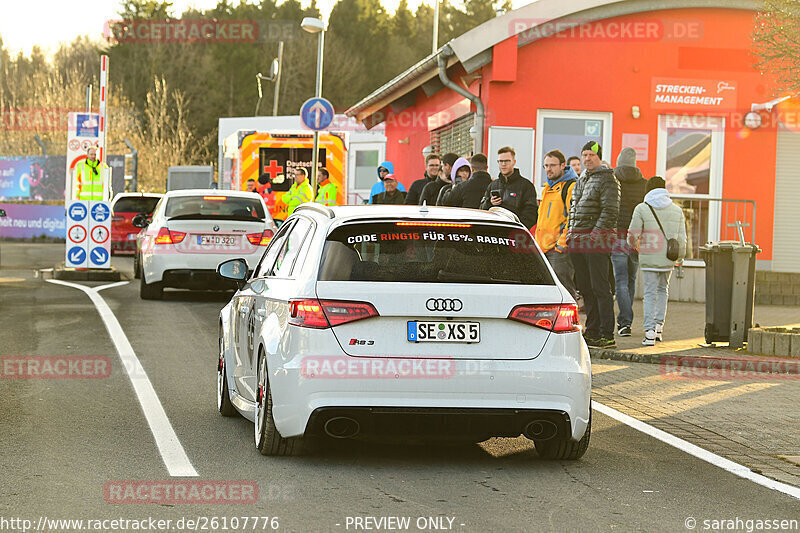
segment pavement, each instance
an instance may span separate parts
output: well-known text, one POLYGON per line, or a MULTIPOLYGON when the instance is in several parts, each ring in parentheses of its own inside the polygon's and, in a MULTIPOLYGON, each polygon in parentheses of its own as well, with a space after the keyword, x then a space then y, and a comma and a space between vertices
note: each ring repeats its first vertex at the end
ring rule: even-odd
MULTIPOLYGON (((706 344, 704 339, 705 315, 705 304, 690 302, 669 302, 663 333, 664 342, 660 342, 653 346, 642 346, 641 342, 644 335, 642 323, 642 300, 635 300, 634 305, 634 321, 632 327, 633 334, 629 337, 616 337, 617 348, 611 349, 591 348, 592 357, 596 359, 650 363, 675 366, 681 364, 695 368, 709 368, 745 369, 784 374, 800 374, 800 359, 787 357, 772 357, 750 354, 744 349, 730 349, 726 343, 706 344)), ((762 327, 781 326, 796 326, 800 321, 800 306, 755 305, 753 315, 754 324, 762 327)), ((585 315, 580 318, 585 322, 585 315)))

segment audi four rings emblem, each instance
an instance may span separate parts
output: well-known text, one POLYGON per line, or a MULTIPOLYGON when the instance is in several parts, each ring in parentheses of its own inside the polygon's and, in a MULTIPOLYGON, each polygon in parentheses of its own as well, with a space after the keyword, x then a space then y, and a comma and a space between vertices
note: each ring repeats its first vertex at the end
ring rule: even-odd
POLYGON ((431 298, 426 301, 426 308, 430 311, 445 311, 458 312, 462 310, 463 304, 460 299, 431 298))

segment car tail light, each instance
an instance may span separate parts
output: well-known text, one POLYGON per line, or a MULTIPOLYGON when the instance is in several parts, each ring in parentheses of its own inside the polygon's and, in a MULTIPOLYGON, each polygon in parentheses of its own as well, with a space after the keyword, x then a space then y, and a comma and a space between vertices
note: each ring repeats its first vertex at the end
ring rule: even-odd
POLYGON ((203 198, 204 200, 215 201, 226 201, 228 197, 224 196, 204 196, 203 198))
POLYGON ((563 305, 520 305, 513 308, 508 318, 558 333, 580 331, 578 308, 576 304, 565 304, 563 305))
POLYGON ((306 299, 290 300, 290 313, 289 324, 303 327, 318 328, 327 328, 380 315, 372 304, 364 302, 306 299))
POLYGON ((155 244, 177 244, 181 242, 185 238, 186 234, 185 232, 170 231, 167 227, 162 227, 159 232, 154 241, 155 244))
POLYGON ((261 233, 257 233, 247 234, 247 238, 250 243, 254 245, 267 246, 274 236, 274 232, 270 229, 266 229, 261 233))

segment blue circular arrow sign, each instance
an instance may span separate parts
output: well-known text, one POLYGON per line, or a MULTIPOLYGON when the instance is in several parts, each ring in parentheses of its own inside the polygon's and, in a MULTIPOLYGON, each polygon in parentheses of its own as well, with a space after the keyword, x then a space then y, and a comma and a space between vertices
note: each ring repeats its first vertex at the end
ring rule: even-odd
POLYGON ((83 247, 75 246, 71 248, 67 253, 70 264, 81 264, 85 262, 86 256, 86 251, 83 247))
POLYGON ((108 260, 108 252, 104 248, 100 247, 94 247, 90 254, 90 259, 92 263, 97 265, 101 265, 105 264, 108 260))
POLYGON ((302 106, 300 112, 300 116, 302 121, 305 126, 312 130, 317 131, 325 129, 332 123, 335 113, 332 104, 327 100, 323 98, 318 98, 314 97, 307 100, 302 106))

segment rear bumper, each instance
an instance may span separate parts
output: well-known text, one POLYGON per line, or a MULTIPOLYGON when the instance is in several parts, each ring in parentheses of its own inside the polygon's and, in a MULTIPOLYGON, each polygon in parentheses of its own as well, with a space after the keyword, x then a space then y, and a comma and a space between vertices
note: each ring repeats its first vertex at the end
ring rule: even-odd
POLYGON ((147 284, 152 283, 164 282, 165 287, 195 288, 199 289, 212 288, 235 288, 237 284, 228 280, 224 280, 216 274, 216 268, 221 263, 235 257, 241 257, 247 261, 249 270, 253 270, 258 263, 264 251, 263 247, 253 253, 245 255, 207 254, 197 254, 177 253, 170 244, 168 248, 159 249, 159 253, 141 253, 141 262, 147 284))
MULTIPOLYGON (((525 422, 536 416, 557 414, 560 431, 578 441, 583 435, 589 420, 591 385, 591 367, 588 350, 579 333, 552 336, 543 350, 536 358, 527 360, 424 360, 422 373, 413 370, 420 360, 397 358, 355 358, 344 355, 329 356, 332 361, 342 360, 339 372, 334 365, 332 372, 309 372, 309 368, 320 369, 319 357, 302 355, 283 357, 279 354, 268 355, 270 382, 273 399, 273 415, 278 431, 285 437, 316 433, 330 416, 351 411, 361 418, 366 431, 392 435, 395 423, 410 429, 418 427, 424 436, 439 432, 437 426, 444 426, 446 433, 455 431, 454 427, 465 425, 466 433, 483 437, 520 435, 525 422), (347 363, 356 360, 355 373, 348 370, 347 363), (369 372, 363 373, 364 364, 369 366, 369 372)), ((294 338, 285 349, 287 354, 301 354, 322 346, 325 332, 332 335, 329 330, 316 330, 303 339, 294 338)))
POLYGON ((176 269, 163 272, 162 279, 163 286, 167 287, 193 289, 201 290, 206 289, 236 289, 237 285, 234 281, 223 278, 214 270, 176 269))
POLYGON ((515 437, 524 433, 527 425, 533 421, 550 421, 557 429, 556 438, 571 438, 572 430, 569 414, 565 412, 545 409, 424 408, 368 407, 326 407, 317 409, 311 414, 304 436, 322 436, 326 434, 325 427, 328 422, 343 417, 356 421, 359 437, 431 437, 469 439, 480 441, 493 437, 515 437))

